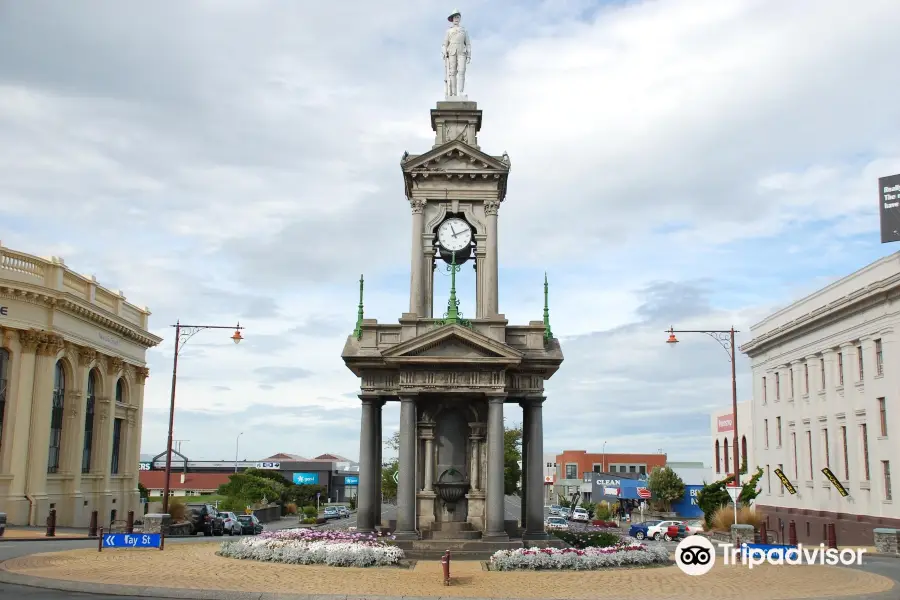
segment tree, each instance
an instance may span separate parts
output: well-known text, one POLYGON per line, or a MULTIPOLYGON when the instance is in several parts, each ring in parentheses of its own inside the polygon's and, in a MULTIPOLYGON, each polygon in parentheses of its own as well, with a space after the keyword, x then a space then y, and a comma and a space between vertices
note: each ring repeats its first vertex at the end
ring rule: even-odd
POLYGON ((394 479, 395 474, 399 472, 399 461, 395 458, 386 466, 382 466, 382 473, 381 490, 385 501, 392 501, 397 499, 397 483, 394 479))
MULTIPOLYGON (((697 504, 703 512, 707 528, 712 528, 711 520, 716 510, 731 503, 731 498, 726 487, 735 479, 733 474, 722 479, 706 485, 697 493, 697 504)), ((757 467, 757 471, 750 480, 746 481, 742 486, 738 501, 747 505, 753 502, 759 493, 757 487, 763 472, 762 467, 757 467)))
POLYGON ((258 503, 264 498, 270 500, 281 499, 286 490, 287 486, 270 477, 266 477, 251 473, 244 472, 242 473, 235 473, 229 476, 229 483, 219 486, 218 493, 226 497, 224 504, 226 508, 233 510, 239 510, 247 506, 258 503))
POLYGON ((683 480, 669 467, 657 467, 653 469, 648 478, 647 485, 652 494, 659 500, 664 503, 667 509, 671 511, 671 503, 682 498, 685 492, 685 486, 683 480))
POLYGON ((514 425, 513 427, 505 428, 504 435, 504 495, 522 495, 522 490, 520 484, 522 473, 521 468, 519 464, 522 459, 522 452, 521 448, 522 440, 522 430, 521 425, 514 425))
POLYGON ((149 500, 149 491, 142 483, 138 482, 138 486, 139 496, 140 498, 145 500, 149 500))
MULTIPOLYGON (((592 520, 597 510, 597 504, 593 502, 589 501, 582 501, 581 506, 587 513, 589 518, 592 520)), ((606 518, 602 520, 607 520, 606 518)))

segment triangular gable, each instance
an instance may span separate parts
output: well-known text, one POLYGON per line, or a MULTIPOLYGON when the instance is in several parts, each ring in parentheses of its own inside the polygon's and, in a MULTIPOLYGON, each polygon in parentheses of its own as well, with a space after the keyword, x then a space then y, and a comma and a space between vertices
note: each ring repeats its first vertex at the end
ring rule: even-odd
POLYGON ((389 348, 382 352, 382 358, 389 363, 404 363, 427 362, 431 363, 450 362, 481 362, 505 364, 517 364, 524 358, 522 353, 487 336, 458 325, 450 325, 440 327, 389 348))
POLYGON ((402 164, 403 171, 409 173, 443 171, 449 172, 468 171, 508 173, 510 167, 509 163, 491 156, 461 141, 455 140, 441 145, 423 154, 411 158, 402 164))

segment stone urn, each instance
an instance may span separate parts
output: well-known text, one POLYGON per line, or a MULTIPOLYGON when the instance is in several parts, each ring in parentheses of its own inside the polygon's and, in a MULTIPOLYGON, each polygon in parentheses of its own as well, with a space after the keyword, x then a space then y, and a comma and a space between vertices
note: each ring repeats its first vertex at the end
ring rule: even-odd
POLYGON ((448 512, 454 512, 457 502, 462 499, 470 487, 470 482, 466 481, 462 473, 456 469, 451 467, 443 472, 434 485, 439 498, 443 501, 448 512))

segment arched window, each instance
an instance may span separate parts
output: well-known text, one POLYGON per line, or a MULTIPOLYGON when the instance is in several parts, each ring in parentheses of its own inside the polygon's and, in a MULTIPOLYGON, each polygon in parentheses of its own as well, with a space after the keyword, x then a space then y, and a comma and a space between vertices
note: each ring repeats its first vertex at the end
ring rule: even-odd
POLYGON ((2 448, 2 438, 7 394, 9 371, 10 356, 8 350, 0 347, 0 448, 2 448))
POLYGON ((723 444, 724 448, 724 472, 729 473, 729 447, 730 445, 726 439, 723 444))
POLYGON ((123 404, 125 403, 125 396, 124 381, 120 378, 117 382, 116 386, 115 399, 116 403, 123 404))
MULTIPOLYGON (((741 465, 743 469, 743 465, 747 463, 747 441, 746 436, 742 436, 741 447, 741 460, 742 464, 741 465)), ((747 465, 748 470, 750 465, 747 465)))
POLYGON ((87 385, 83 451, 82 462, 82 473, 90 473, 91 469, 94 419, 95 410, 96 392, 98 381, 96 370, 93 370, 89 373, 87 385))
POLYGON ((56 363, 55 369, 54 386, 52 402, 50 432, 48 466, 47 473, 57 473, 60 467, 62 431, 64 419, 65 375, 64 365, 61 360, 56 363))
POLYGON ((721 472, 721 461, 720 448, 720 444, 719 440, 715 440, 715 452, 716 470, 717 474, 721 472))

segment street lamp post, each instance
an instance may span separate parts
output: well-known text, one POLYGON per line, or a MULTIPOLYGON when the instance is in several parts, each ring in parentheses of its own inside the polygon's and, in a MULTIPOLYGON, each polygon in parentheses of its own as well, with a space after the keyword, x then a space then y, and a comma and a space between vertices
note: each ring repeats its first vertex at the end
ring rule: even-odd
POLYGON ((208 329, 234 329, 234 334, 230 337, 237 345, 243 338, 240 332, 243 328, 238 323, 235 327, 229 326, 197 325, 181 325, 179 321, 172 327, 176 328, 170 403, 166 457, 165 478, 162 502, 162 513, 168 513, 172 452, 177 372, 179 352, 184 345, 194 335, 200 331, 208 329))
POLYGON ((239 442, 240 438, 243 434, 243 432, 240 432, 236 438, 236 450, 234 468, 234 472, 237 473, 238 471, 238 466, 239 446, 239 442))
POLYGON ((708 335, 720 344, 728 355, 731 366, 733 417, 734 479, 734 485, 739 485, 740 477, 740 456, 738 428, 737 397, 735 354, 735 335, 738 331, 732 327, 728 330, 675 330, 672 326, 667 332, 669 336, 667 343, 673 347, 680 341, 676 338, 675 333, 700 333, 708 335))

